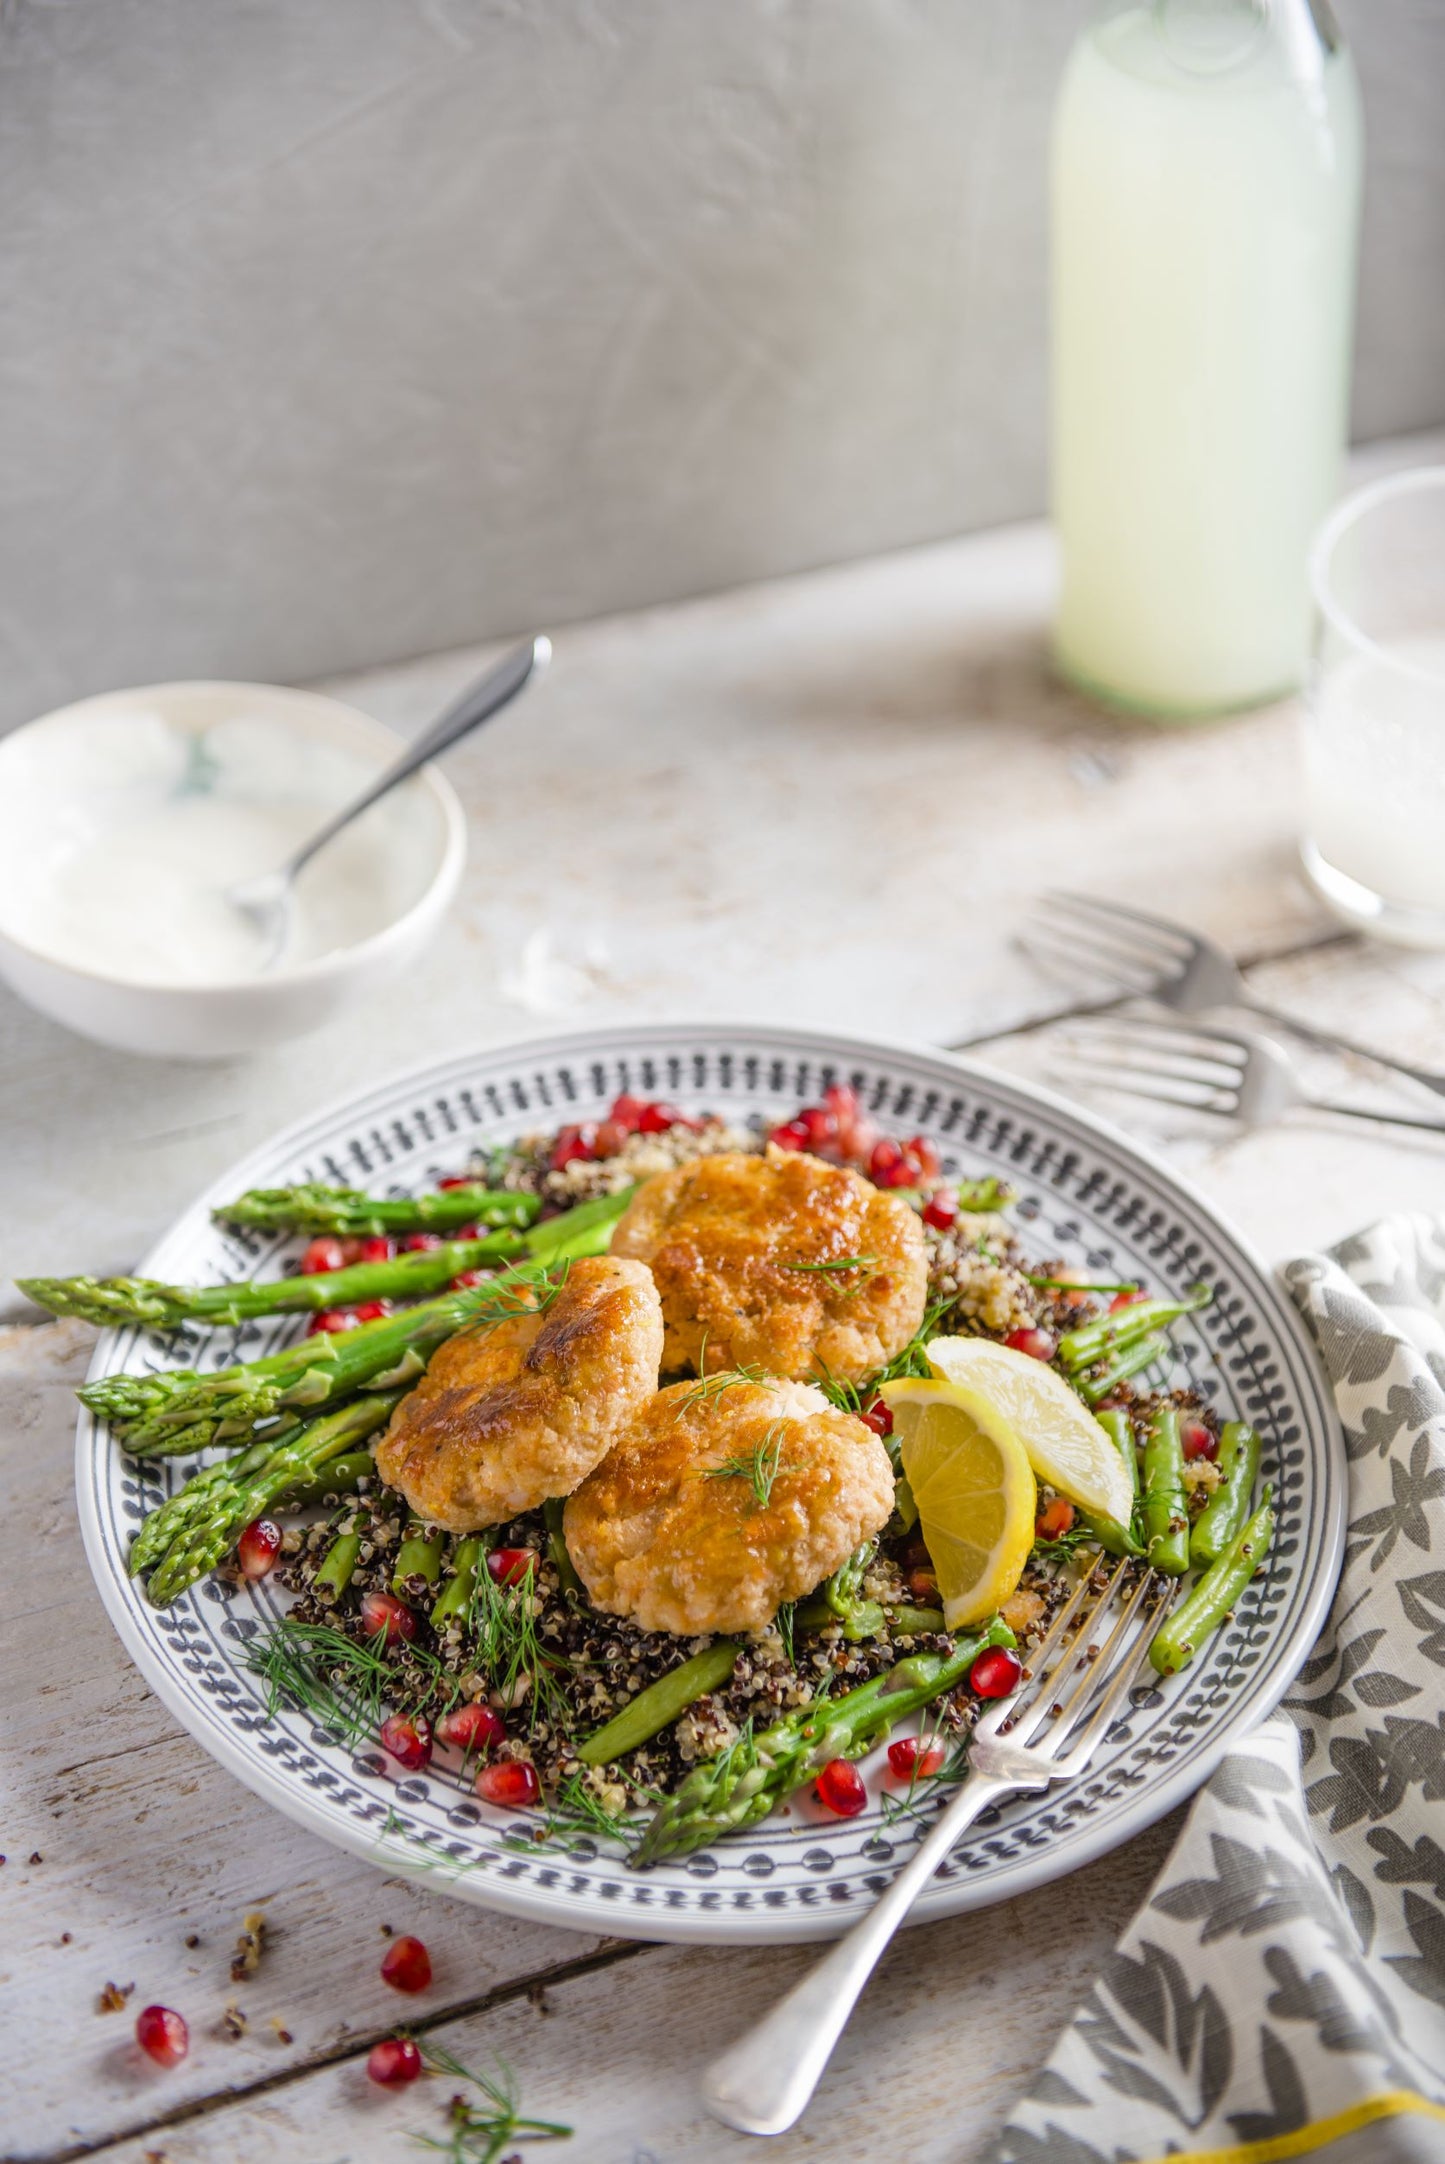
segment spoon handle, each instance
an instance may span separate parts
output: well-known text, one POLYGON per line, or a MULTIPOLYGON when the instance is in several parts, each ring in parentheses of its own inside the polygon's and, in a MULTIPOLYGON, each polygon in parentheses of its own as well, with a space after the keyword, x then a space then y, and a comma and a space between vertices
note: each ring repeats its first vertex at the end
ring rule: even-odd
POLYGON ((466 691, 366 790, 305 843, 287 864, 286 876, 293 876, 343 829, 395 787, 511 701, 550 660, 551 643, 544 634, 526 640, 466 691))
POLYGON ((1249 995, 1238 1002, 1250 1012, 1281 1025, 1305 1040, 1325 1049, 1365 1058, 1375 1064, 1406 1077, 1438 1095, 1445 1095, 1445 1074, 1417 1066, 1334 1031, 1315 1027, 1295 1014, 1279 1010, 1249 995))

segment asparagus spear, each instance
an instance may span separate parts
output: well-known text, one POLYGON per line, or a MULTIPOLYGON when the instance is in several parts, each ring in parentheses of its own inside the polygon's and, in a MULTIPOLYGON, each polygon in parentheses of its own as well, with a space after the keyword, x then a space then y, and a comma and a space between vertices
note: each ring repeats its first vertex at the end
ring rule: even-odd
MULTIPOLYGON (((364 1398, 291 1431, 290 1437, 271 1449, 265 1460, 225 1483, 209 1486, 203 1510, 178 1514, 177 1529, 156 1562, 147 1585, 147 1599, 156 1607, 166 1607, 201 1576, 215 1567, 247 1524, 270 1508, 299 1477, 306 1477, 387 1419, 400 1394, 396 1392, 364 1398)), ((154 1535, 137 1566, 133 1551, 130 1565, 133 1574, 156 1548, 154 1535)), ((254 1449, 240 1454, 244 1460, 254 1459, 254 1449)), ((164 1521, 169 1504, 154 1515, 164 1521)))
POLYGON ((536 1259, 551 1256, 572 1240, 619 1215, 626 1202, 626 1194, 602 1198, 522 1231, 504 1229, 473 1240, 444 1242, 432 1250, 403 1254, 381 1262, 357 1264, 330 1272, 192 1288, 136 1277, 19 1280, 20 1288, 41 1307, 106 1326, 129 1323, 168 1329, 191 1319, 219 1326, 274 1313, 323 1311, 383 1299, 408 1301, 443 1290, 462 1272, 522 1255, 536 1259))
POLYGON ((363 1537, 358 1533, 339 1535, 316 1573, 314 1589, 320 1598, 336 1601, 347 1590, 360 1557, 363 1537))
POLYGON ((1160 1675, 1170 1675, 1187 1665, 1205 1639, 1226 1620, 1270 1547, 1275 1521, 1268 1488, 1258 1510, 1248 1519, 1231 1542, 1206 1569, 1179 1607, 1169 1616, 1149 1646, 1149 1660, 1160 1675))
POLYGON ((492 1190, 480 1181, 417 1196, 377 1198, 358 1190, 309 1183, 287 1188, 253 1190, 211 1212, 217 1222, 230 1227, 277 1233, 331 1234, 348 1236, 424 1230, 447 1231, 472 1223, 515 1227, 528 1225, 537 1215, 541 1204, 535 1194, 492 1190))
POLYGON ((760 1821, 833 1758, 862 1756, 901 1718, 961 1683, 984 1646, 1015 1643, 1009 1628, 996 1618, 980 1635, 957 1642, 949 1654, 920 1653, 909 1656, 891 1670, 836 1699, 815 1700, 755 1737, 746 1732, 726 1752, 697 1766, 655 1812, 629 1862, 638 1869, 701 1847, 725 1834, 760 1821))
POLYGON ((562 1592, 570 1599, 585 1605, 587 1601, 586 1589, 576 1569, 566 1545, 564 1527, 564 1498, 556 1497, 544 1501, 543 1511, 548 1537, 548 1554, 557 1572, 562 1592))
POLYGON ((433 1629, 437 1630, 453 1616, 465 1617, 469 1610, 479 1570, 487 1550, 487 1543, 482 1536, 468 1536, 458 1542, 452 1558, 452 1572, 432 1608, 430 1619, 433 1629))
POLYGON ((375 1456, 368 1450, 343 1453, 312 1472, 293 1481, 275 1501, 280 1506, 291 1509, 332 1497, 356 1493, 362 1479, 375 1475, 375 1456))
POLYGON ((82 1387, 78 1395, 91 1410, 109 1421, 118 1438, 137 1455, 181 1454, 237 1437, 283 1410, 334 1403, 368 1386, 387 1388, 413 1381, 437 1346, 464 1325, 486 1327, 527 1305, 533 1287, 541 1299, 560 1282, 558 1265, 577 1256, 605 1251, 627 1198, 624 1193, 590 1202, 534 1228, 527 1236, 536 1259, 512 1267, 482 1285, 458 1290, 350 1331, 314 1336, 255 1361, 205 1374, 186 1369, 111 1376, 82 1387))
POLYGON ((720 1639, 641 1691, 600 1729, 582 1743, 576 1754, 583 1764, 594 1767, 606 1765, 632 1751, 675 1721, 692 1703, 709 1692, 722 1688, 731 1678, 741 1646, 737 1640, 720 1639))
POLYGON ((420 1577, 428 1587, 435 1586, 440 1573, 445 1537, 444 1531, 437 1530, 429 1534, 422 1522, 414 1519, 410 1523, 395 1557, 391 1586, 393 1593, 404 1599, 410 1598, 410 1580, 420 1577))
POLYGON ((877 1635, 883 1625, 885 1612, 879 1603, 865 1598, 861 1592, 863 1579, 876 1551, 876 1542, 865 1543, 850 1556, 797 1611, 796 1620, 804 1628, 822 1628, 835 1619, 842 1623, 844 1640, 852 1642, 877 1635))

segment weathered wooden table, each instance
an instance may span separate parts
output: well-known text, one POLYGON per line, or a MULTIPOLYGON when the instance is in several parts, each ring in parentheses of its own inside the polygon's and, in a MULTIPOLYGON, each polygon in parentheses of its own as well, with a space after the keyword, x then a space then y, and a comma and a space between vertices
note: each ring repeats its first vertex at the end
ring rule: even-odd
MULTIPOLYGON (((449 763, 472 819, 472 860, 461 899, 435 950, 387 1002, 276 1055, 210 1066, 146 1063, 83 1044, 0 998, 4 1272, 129 1268, 192 1191, 275 1126, 379 1073, 455 1048, 610 1015, 785 1017, 973 1047, 982 1058, 1043 1073, 1055 1022, 1087 993, 1032 971, 1010 943, 1025 900, 1047 882, 1092 886, 1187 919, 1223 938, 1276 1002, 1445 1067, 1445 959, 1369 948, 1330 927, 1294 869, 1294 713, 1286 706, 1208 726, 1158 731, 1105 719, 1050 683, 1043 650, 1053 571, 1045 532, 1025 527, 563 633, 551 678, 449 763)), ((696 2103, 694 2078, 704 2059, 797 1973, 808 1952, 645 1947, 527 1926, 382 1877, 273 1815, 180 1733, 121 1654, 85 1571, 71 1503, 72 1396, 92 1343, 83 1326, 39 1323, 12 1295, 2 1332, 0 1670, 4 1796, 0 1903, 0 2146, 9 2157, 191 2164, 400 2159, 444 2127, 446 2084, 383 2094, 363 2074, 368 2045, 406 2015, 470 2064, 510 2061, 530 2110, 576 2127, 560 2158, 690 2164, 746 2154, 696 2103), (152 1998, 186 2011, 194 2044, 183 2068, 163 2075, 134 2051, 133 2013, 152 1998), (420 2001, 401 2001, 378 1978, 384 1926, 426 1938, 436 1983, 420 2001), (233 1985, 229 1962, 245 1913, 258 1908, 270 1930, 260 1971, 233 1985), (122 2012, 98 2010, 108 1982, 130 1992, 122 2012)), ((1143 1894, 1176 1829, 1172 1820, 1071 1880, 990 1912, 906 1935, 870 1993, 805 2124, 769 2155, 966 2161, 978 2155, 1143 1894)), ((1445 1146, 1317 1118, 1252 1136, 1133 1109, 1126 1122, 1165 1146, 1267 1255, 1334 1240, 1376 1213, 1445 1199, 1445 1146)), ((419 725, 483 658, 455 653, 337 687, 380 716, 419 725)))

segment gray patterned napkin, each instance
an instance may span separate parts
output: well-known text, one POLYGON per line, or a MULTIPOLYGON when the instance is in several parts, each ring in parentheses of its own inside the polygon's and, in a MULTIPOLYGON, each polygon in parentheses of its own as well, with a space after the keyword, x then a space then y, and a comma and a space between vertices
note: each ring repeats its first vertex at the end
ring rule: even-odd
POLYGON ((1331 1618, 1282 1709, 1228 1755, 1199 1797, 1162 1875, 990 2155, 990 2164, 1146 2164, 1175 2155, 1230 2164, 1317 2157, 1324 2164, 1437 2164, 1445 2158, 1445 1218, 1402 1215, 1282 1272, 1303 1313, 1334 1387, 1350 1461, 1348 1538, 1331 1618))

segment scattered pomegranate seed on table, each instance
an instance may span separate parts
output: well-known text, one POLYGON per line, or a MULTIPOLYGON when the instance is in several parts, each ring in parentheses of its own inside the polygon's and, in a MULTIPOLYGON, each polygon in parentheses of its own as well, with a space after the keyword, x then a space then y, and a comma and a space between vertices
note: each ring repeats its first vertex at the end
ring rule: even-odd
POLYGON ((393 1595, 379 1591, 370 1591, 363 1594, 360 1605, 360 1619, 364 1630, 372 1638, 384 1630, 386 1647, 391 1647, 400 1641, 415 1639, 419 1621, 412 1609, 393 1595))
POLYGON ((1051 1333, 1039 1327, 1023 1327, 1010 1332, 1004 1340, 1006 1346, 1034 1358, 1045 1361, 1052 1359, 1056 1349, 1056 1341, 1051 1333))
POLYGON ((975 1695, 984 1698, 1001 1698, 1010 1695, 1017 1689, 1022 1673, 1022 1666, 1015 1651, 1002 1647, 990 1647, 981 1652, 972 1665, 969 1674, 969 1686, 975 1695))
POLYGON ((430 1725, 424 1716, 393 1714, 382 1722, 379 1735, 383 1748, 408 1771, 420 1771, 431 1761, 432 1745, 430 1725))
POLYGON ((487 1705, 470 1702, 452 1708, 437 1718, 434 1731, 437 1740, 445 1744, 462 1748, 465 1752, 474 1752, 493 1747, 505 1739, 505 1726, 498 1714, 487 1705))
POLYGON ((955 1224, 958 1214, 958 1203, 956 1190, 947 1186, 936 1189, 922 1210, 923 1221, 935 1229, 946 1230, 955 1224))
POLYGON ((432 1981, 432 1967, 427 1947, 418 1937, 407 1935, 395 1939, 388 1948, 380 1964, 380 1973, 383 1980, 395 1989, 408 1993, 418 1993, 428 1988, 432 1981))
POLYGON ((345 1266, 345 1253, 342 1241, 334 1236, 322 1236, 313 1239, 304 1250, 299 1267, 301 1275, 327 1274, 345 1266))
POLYGON ((1217 1459, 1219 1450, 1219 1438, 1202 1422, 1190 1422, 1185 1425, 1181 1434, 1181 1452, 1186 1461, 1206 1460, 1212 1462, 1217 1459))
POLYGON ((245 1527, 237 1542, 237 1557, 242 1572, 248 1580, 261 1580, 272 1570, 281 1551, 282 1535, 280 1528, 270 1519, 258 1518, 245 1527))
POLYGON ((397 2037, 382 2040, 373 2046, 367 2060, 368 2077, 380 2086, 401 2087, 415 2081, 424 2069, 419 2047, 410 2038, 397 2037))
POLYGON ((484 1800, 500 1807, 519 1807, 533 1805, 540 1800, 540 1782, 535 1768, 529 1760, 505 1760, 482 1768, 475 1777, 474 1792, 484 1800))
POLYGON ((489 1553, 486 1560, 489 1574, 498 1585, 513 1586, 519 1585, 536 1562, 535 1552, 527 1548, 500 1548, 489 1553))
POLYGON ((867 1802, 866 1786, 856 1766, 840 1757, 825 1764, 817 1777, 816 1790, 819 1801, 834 1815, 847 1818, 855 1817, 865 1809, 867 1802))
POLYGON ((891 1770, 897 1777, 909 1779, 931 1777, 941 1770, 945 1757, 944 1746, 936 1741, 922 1747, 920 1738, 909 1736, 897 1740, 888 1747, 888 1757, 891 1770))
POLYGON ((188 2024, 178 2012, 154 2003, 142 2009, 136 2018, 135 2031, 138 2044, 156 2064, 166 2068, 174 2068, 186 2058, 189 2047, 188 2024))

